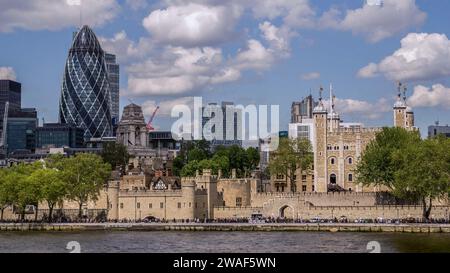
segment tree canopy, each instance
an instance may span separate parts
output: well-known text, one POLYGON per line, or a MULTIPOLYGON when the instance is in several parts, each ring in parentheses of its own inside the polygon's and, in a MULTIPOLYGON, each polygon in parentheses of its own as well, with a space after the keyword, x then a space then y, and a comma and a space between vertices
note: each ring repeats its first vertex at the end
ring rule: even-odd
POLYGON ((405 199, 421 202, 423 207, 423 215, 424 219, 429 219, 434 199, 447 198, 450 191, 450 139, 440 136, 436 138, 422 140, 417 132, 413 132, 400 128, 384 128, 367 147, 357 167, 357 173, 358 181, 364 185, 386 186, 394 196, 405 199))
POLYGON ((301 169, 303 171, 307 171, 311 169, 313 162, 313 156, 311 143, 308 139, 300 138, 293 139, 289 138, 280 138, 279 144, 277 150, 273 153, 268 166, 269 170, 272 175, 283 174, 289 180, 291 191, 294 192, 296 191, 295 177, 297 169, 301 169))

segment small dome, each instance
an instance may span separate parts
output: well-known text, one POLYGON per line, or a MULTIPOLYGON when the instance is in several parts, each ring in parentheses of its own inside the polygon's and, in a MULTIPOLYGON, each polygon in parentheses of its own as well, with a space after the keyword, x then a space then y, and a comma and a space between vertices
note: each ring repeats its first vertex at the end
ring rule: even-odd
POLYGON ((340 119, 340 117, 338 113, 334 112, 333 113, 329 113, 328 116, 330 119, 340 119))
POLYGON ((402 100, 397 100, 394 105, 394 108, 405 108, 407 107, 404 101, 402 100))
POLYGON ((319 103, 313 110, 314 113, 326 113, 327 111, 323 104, 321 103, 319 103))

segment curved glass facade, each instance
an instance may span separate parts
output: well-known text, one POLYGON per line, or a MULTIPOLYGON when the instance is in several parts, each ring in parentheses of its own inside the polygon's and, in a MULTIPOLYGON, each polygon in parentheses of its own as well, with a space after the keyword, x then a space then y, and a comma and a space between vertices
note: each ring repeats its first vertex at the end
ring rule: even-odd
POLYGON ((60 119, 61 123, 67 123, 84 129, 84 138, 87 140, 91 138, 112 137, 111 97, 104 51, 103 51, 97 38, 94 33, 88 26, 84 26, 76 35, 73 41, 66 64, 65 69, 62 86, 60 105, 60 119))

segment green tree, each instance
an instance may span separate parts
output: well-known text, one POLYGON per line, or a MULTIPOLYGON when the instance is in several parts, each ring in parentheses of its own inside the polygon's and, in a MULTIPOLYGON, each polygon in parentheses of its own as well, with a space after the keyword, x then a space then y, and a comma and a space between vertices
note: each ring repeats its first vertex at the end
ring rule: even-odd
POLYGON ((249 147, 245 152, 246 152, 246 159, 244 163, 245 173, 248 174, 252 171, 255 170, 259 163, 260 159, 260 155, 257 149, 253 147, 249 147))
POLYGON ((179 155, 173 159, 172 165, 173 175, 176 176, 180 176, 181 174, 181 169, 182 171, 184 164, 185 166, 185 162, 182 156, 180 155, 179 155))
POLYGON ((37 220, 38 211, 39 207, 39 203, 42 197, 41 192, 41 185, 29 179, 29 178, 34 171, 42 167, 42 162, 36 162, 32 164, 20 164, 12 168, 11 173, 8 178, 14 181, 15 185, 11 189, 14 193, 14 197, 15 201, 13 205, 17 207, 21 215, 21 219, 24 220, 25 218, 26 209, 27 205, 35 205, 35 220, 37 220))
POLYGON ((448 197, 450 190, 450 140, 443 137, 439 137, 434 139, 423 140, 415 145, 411 145, 395 152, 393 158, 397 161, 399 166, 394 175, 395 186, 393 191, 394 195, 404 198, 412 198, 421 202, 423 207, 423 218, 429 220, 434 200, 448 197))
POLYGON ((181 171, 181 173, 180 173, 182 177, 192 177, 196 175, 196 171, 197 171, 199 167, 198 168, 199 161, 194 161, 196 160, 192 161, 191 161, 185 165, 184 166, 181 171))
POLYGON ((103 145, 103 149, 101 155, 103 159, 103 161, 109 163, 114 170, 116 167, 120 167, 122 170, 126 170, 125 169, 128 164, 130 157, 130 156, 125 145, 114 142, 108 142, 103 145))
POLYGON ((77 202, 79 206, 79 218, 82 218, 82 207, 90 200, 97 201, 100 191, 110 177, 111 167, 109 163, 104 163, 101 157, 93 154, 77 154, 76 156, 64 159, 62 166, 62 174, 67 183, 68 189, 68 198, 77 202))
POLYGON ((383 130, 376 135, 375 140, 370 142, 367 146, 359 162, 358 162, 356 174, 357 174, 358 182, 360 182, 364 185, 385 186, 391 190, 395 190, 395 173, 399 166, 398 161, 393 157, 396 152, 410 145, 415 145, 421 141, 420 136, 417 132, 410 132, 402 128, 383 128, 383 130))
POLYGON ((230 163, 228 157, 226 156, 215 154, 211 160, 212 166, 211 166, 213 174, 218 174, 219 170, 221 170, 224 177, 228 176, 230 172, 230 163))
POLYGON ((13 181, 9 176, 10 175, 10 171, 6 169, 0 169, 0 213, 1 213, 0 217, 0 221, 3 221, 4 211, 6 208, 14 204, 17 198, 16 198, 14 186, 13 181))
POLYGON ((306 171, 310 169, 312 164, 313 160, 312 148, 309 140, 301 138, 294 139, 284 138, 280 138, 278 148, 273 154, 268 167, 272 175, 283 174, 287 179, 290 186, 292 192, 296 191, 295 175, 296 171, 299 167, 302 171, 306 171))
POLYGON ((51 169, 47 168, 45 169, 40 169, 33 172, 29 178, 33 184, 39 184, 40 186, 41 199, 47 202, 49 210, 48 222, 51 223, 52 221, 53 210, 56 204, 62 203, 67 193, 67 185, 64 181, 62 176, 62 172, 56 169, 51 169))
POLYGON ((423 218, 428 220, 431 212, 433 201, 442 197, 447 197, 450 189, 450 140, 441 137, 427 140, 422 140, 418 132, 411 132, 401 128, 384 128, 367 147, 360 161, 357 166, 357 172, 358 181, 367 186, 386 186, 394 196, 404 199, 416 201, 421 201, 423 208, 423 218))
POLYGON ((199 148, 196 147, 191 150, 188 151, 187 156, 188 162, 193 161, 200 161, 206 159, 207 159, 208 155, 209 154, 205 151, 199 148))

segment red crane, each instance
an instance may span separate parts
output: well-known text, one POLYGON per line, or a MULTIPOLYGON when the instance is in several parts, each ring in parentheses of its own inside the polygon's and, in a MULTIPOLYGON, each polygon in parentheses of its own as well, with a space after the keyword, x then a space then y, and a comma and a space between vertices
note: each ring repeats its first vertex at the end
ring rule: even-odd
POLYGON ((153 131, 154 129, 154 127, 152 125, 153 120, 156 114, 160 107, 158 106, 157 106, 149 120, 149 122, 148 122, 146 127, 148 131, 153 131))

